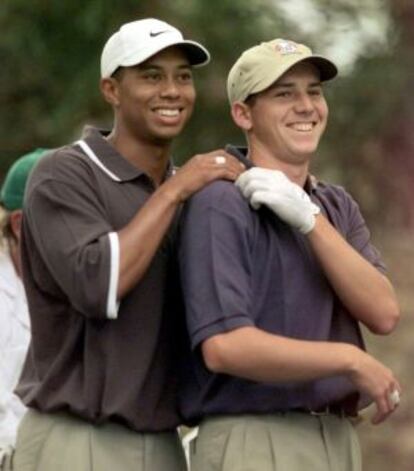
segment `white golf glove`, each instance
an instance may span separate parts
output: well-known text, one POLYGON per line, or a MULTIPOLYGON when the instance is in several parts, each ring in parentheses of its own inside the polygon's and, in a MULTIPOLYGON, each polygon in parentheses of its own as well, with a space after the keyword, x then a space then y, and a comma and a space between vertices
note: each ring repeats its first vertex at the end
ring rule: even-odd
POLYGON ((284 173, 280 171, 254 167, 241 174, 236 181, 235 184, 241 191, 244 197, 248 199, 251 205, 254 209, 258 209, 261 205, 265 205, 275 213, 278 217, 291 226, 306 234, 312 230, 315 224, 315 216, 320 212, 320 208, 311 201, 309 195, 299 186, 288 179, 284 173))

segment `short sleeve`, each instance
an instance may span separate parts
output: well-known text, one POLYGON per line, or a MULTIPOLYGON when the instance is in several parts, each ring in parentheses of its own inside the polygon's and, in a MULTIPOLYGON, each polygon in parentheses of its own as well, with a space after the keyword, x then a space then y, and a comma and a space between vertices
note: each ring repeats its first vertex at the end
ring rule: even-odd
POLYGON ((349 193, 339 186, 320 183, 318 185, 317 197, 323 209, 327 214, 330 221, 354 249, 358 251, 362 256, 380 271, 384 273, 386 268, 379 252, 371 242, 371 234, 361 213, 359 206, 349 193))
POLYGON ((179 251, 181 278, 188 328, 193 348, 211 336, 244 326, 254 325, 251 316, 251 296, 252 288, 250 279, 251 269, 250 248, 252 239, 247 218, 251 217, 247 204, 242 198, 237 188, 229 182, 215 182, 195 195, 186 205, 183 212, 180 226, 179 251))
MULTIPOLYGON (((116 292, 117 288, 119 250, 117 236, 107 221, 104 208, 91 184, 75 176, 73 180, 48 177, 32 188, 26 199, 22 230, 23 236, 30 241, 55 283, 78 311, 88 317, 115 318, 117 314, 116 292)), ((36 257, 29 254, 32 262, 32 277, 42 290, 42 281, 41 270, 36 270, 36 257)))

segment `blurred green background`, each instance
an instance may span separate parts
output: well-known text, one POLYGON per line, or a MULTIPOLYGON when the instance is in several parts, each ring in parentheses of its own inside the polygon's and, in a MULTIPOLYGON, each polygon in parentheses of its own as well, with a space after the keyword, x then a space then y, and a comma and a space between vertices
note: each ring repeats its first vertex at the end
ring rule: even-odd
POLYGON ((174 147, 174 158, 180 164, 193 154, 223 146, 226 142, 243 143, 242 135, 231 122, 225 92, 225 81, 228 69, 243 50, 261 40, 283 37, 310 44, 317 52, 327 54, 338 63, 341 76, 326 87, 330 110, 330 123, 312 170, 319 177, 345 186, 358 201, 373 233, 373 239, 382 252, 401 301, 403 320, 395 333, 387 338, 368 337, 369 348, 382 360, 393 368, 401 380, 404 391, 403 401, 397 413, 384 425, 375 428, 365 420, 359 427, 365 462, 364 470, 384 470, 412 471, 414 467, 414 382, 410 360, 414 352, 412 311, 414 306, 414 246, 413 242, 414 222, 414 92, 414 2, 410 0, 162 0, 141 1, 121 0, 0 0, 0 134, 1 138, 0 181, 9 165, 19 156, 35 147, 56 147, 76 139, 85 123, 111 127, 111 111, 101 98, 98 86, 100 52, 107 38, 124 22, 145 17, 156 17, 172 23, 189 37, 205 44, 213 55, 210 65, 195 72, 198 100, 193 120, 174 147))

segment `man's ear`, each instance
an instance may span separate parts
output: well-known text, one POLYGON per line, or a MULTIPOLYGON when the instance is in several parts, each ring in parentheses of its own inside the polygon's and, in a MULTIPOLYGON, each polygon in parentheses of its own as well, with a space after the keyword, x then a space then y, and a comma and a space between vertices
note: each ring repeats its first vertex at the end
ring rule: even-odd
POLYGON ((249 106, 245 103, 237 101, 232 104, 231 109, 231 114, 234 121, 236 125, 240 128, 245 131, 249 131, 252 127, 251 114, 249 106))
POLYGON ((15 210, 10 213, 10 224, 11 230, 13 234, 17 241, 20 241, 21 226, 22 216, 22 210, 18 209, 20 210, 15 210))
POLYGON ((108 78, 104 78, 100 80, 100 86, 101 92, 105 100, 110 104, 115 107, 119 106, 120 101, 119 100, 119 82, 114 78, 110 77, 108 78))

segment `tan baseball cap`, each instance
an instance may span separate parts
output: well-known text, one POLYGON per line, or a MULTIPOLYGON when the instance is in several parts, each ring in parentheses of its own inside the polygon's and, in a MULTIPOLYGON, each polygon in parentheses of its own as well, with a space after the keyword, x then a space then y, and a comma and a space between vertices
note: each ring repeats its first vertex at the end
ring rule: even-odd
POLYGON ((230 70, 228 77, 227 86, 228 96, 231 103, 238 101, 244 102, 248 96, 262 91, 266 89, 271 85, 293 66, 299 62, 306 61, 312 62, 318 69, 320 73, 320 77, 322 81, 333 79, 339 71, 333 62, 322 56, 313 54, 311 49, 305 45, 296 43, 292 41, 278 38, 267 42, 263 42, 245 51, 239 58, 230 70))

